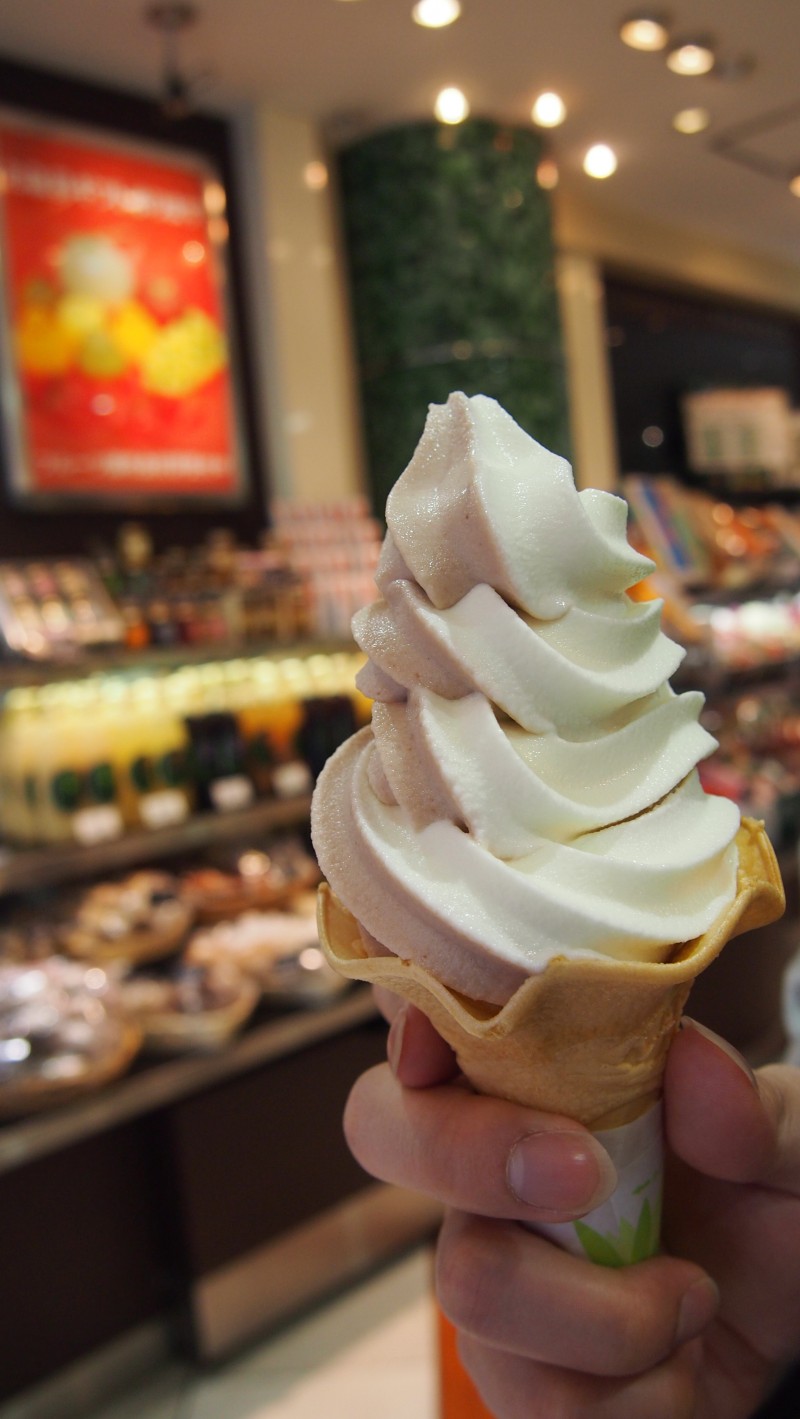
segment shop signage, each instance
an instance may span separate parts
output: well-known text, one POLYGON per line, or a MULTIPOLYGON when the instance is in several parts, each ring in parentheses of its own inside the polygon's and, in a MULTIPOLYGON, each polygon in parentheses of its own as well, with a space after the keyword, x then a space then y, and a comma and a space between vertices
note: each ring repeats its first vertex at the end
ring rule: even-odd
POLYGON ((0 211, 2 410, 7 482, 17 498, 38 503, 164 504, 186 499, 233 503, 242 495, 245 475, 235 360, 226 291, 227 249, 226 193, 218 175, 204 157, 0 110, 0 211))

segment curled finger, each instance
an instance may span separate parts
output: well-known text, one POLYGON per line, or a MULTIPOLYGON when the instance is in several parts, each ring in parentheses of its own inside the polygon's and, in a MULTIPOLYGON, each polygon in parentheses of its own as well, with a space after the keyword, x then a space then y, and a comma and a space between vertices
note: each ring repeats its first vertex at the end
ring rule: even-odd
POLYGON ((458 1341, 461 1359, 482 1398, 496 1419, 644 1419, 692 1419, 696 1412, 696 1380, 699 1358, 695 1345, 687 1346, 645 1374, 621 1381, 576 1374, 502 1352, 468 1336, 461 1336, 458 1341))
POLYGON ((508 1353, 592 1376, 620 1377, 643 1373, 658 1365, 705 1329, 717 1311, 718 1297, 714 1283, 693 1263, 662 1257, 621 1269, 598 1266, 563 1252, 548 1241, 517 1226, 450 1211, 446 1217, 437 1248, 437 1291, 443 1311, 458 1330, 508 1353))

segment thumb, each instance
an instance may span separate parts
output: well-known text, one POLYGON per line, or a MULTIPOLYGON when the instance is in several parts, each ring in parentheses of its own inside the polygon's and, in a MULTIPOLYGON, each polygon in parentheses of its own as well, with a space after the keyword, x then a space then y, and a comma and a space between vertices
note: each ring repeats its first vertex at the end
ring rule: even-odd
POLYGON ((744 1059, 729 1044, 697 1022, 686 1017, 670 1051, 665 1078, 665 1124, 668 1141, 674 1152, 694 1169, 709 1176, 733 1182, 762 1184, 800 1194, 800 1070, 786 1066, 770 1066, 754 1074, 744 1059))

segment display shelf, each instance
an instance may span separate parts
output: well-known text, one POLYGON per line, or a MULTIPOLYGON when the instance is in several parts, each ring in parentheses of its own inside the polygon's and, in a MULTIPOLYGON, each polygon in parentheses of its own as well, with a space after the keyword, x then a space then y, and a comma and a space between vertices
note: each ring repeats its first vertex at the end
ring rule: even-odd
POLYGON ((307 824, 310 812, 310 794, 284 800, 269 799, 237 812, 195 814, 180 826, 132 833, 90 847, 75 843, 16 850, 0 849, 0 896, 24 892, 84 879, 93 876, 122 870, 157 859, 174 856, 220 844, 258 836, 276 829, 307 824))
POLYGON ((723 665, 704 655, 693 655, 691 651, 672 677, 672 685, 678 690, 701 689, 709 697, 735 692, 751 687, 760 686, 775 681, 787 684, 794 681, 800 672, 800 654, 740 667, 723 665))
POLYGON ((135 1072, 79 1101, 56 1107, 45 1113, 0 1125, 0 1174, 6 1173, 91 1136, 205 1090, 263 1064, 283 1058, 320 1041, 336 1036, 378 1017, 370 988, 356 986, 334 1003, 325 1006, 297 1009, 254 1024, 233 1043, 213 1055, 194 1055, 165 1061, 144 1063, 135 1072))
POLYGON ((676 469, 674 476, 691 491, 705 493, 712 497, 726 501, 735 507, 779 505, 797 507, 800 502, 800 484, 781 484, 754 476, 731 474, 699 474, 687 469, 676 469))
POLYGON ((152 646, 137 652, 119 648, 90 652, 75 658, 42 661, 10 660, 0 662, 0 694, 10 689, 40 686, 55 682, 66 682, 107 674, 130 672, 164 672, 185 666, 265 658, 278 660, 296 657, 306 659, 317 654, 327 655, 354 652, 357 648, 352 640, 286 641, 239 641, 227 639, 223 642, 163 647, 152 646))

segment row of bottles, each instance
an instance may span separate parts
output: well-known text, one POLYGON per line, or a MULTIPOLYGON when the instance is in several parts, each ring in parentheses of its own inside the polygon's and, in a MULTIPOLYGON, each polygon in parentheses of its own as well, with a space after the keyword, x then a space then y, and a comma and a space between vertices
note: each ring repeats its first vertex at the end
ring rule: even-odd
POLYGON ((126 830, 175 826, 194 811, 229 811, 244 808, 258 796, 288 797, 307 792, 329 753, 369 716, 370 704, 355 688, 354 677, 362 658, 351 653, 281 659, 248 659, 183 668, 161 676, 109 676, 8 692, 0 719, 0 833, 9 842, 26 845, 76 840, 88 844, 118 836, 126 830))

